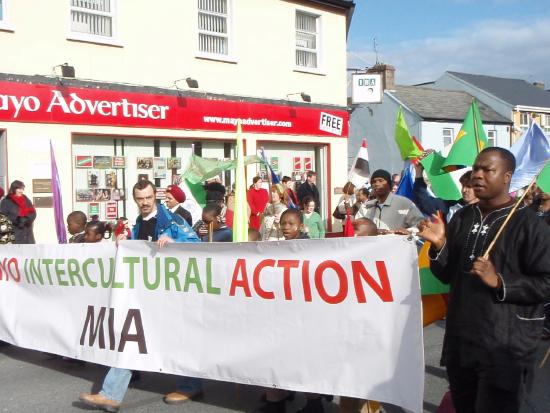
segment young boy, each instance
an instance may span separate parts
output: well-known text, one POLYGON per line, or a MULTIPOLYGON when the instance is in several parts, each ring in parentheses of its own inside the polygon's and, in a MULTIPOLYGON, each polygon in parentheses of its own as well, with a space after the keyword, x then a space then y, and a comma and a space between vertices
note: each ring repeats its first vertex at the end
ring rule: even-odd
MULTIPOLYGON (((222 208, 219 204, 211 203, 204 207, 202 215, 202 221, 207 229, 211 224, 212 228, 212 242, 232 242, 232 231, 223 223, 222 212, 222 208)), ((209 241, 209 233, 201 239, 204 243, 209 241)))
POLYGON ((81 211, 72 211, 67 217, 67 226, 68 232, 72 235, 68 242, 71 243, 81 243, 85 242, 85 229, 87 218, 85 214, 81 211))
POLYGON ((282 214, 280 218, 280 227, 283 234, 285 240, 298 239, 309 239, 309 236, 303 232, 303 216, 300 210, 294 209, 286 209, 282 214))

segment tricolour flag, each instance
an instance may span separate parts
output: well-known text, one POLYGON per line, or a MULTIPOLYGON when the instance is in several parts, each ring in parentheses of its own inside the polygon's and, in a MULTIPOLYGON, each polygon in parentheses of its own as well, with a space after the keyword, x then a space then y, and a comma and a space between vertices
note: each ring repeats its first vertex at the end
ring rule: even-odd
POLYGON ((354 184, 358 188, 362 187, 366 184, 369 179, 370 175, 369 160, 368 155, 367 142, 364 138, 355 159, 350 169, 348 176, 348 181, 354 184))
POLYGON ((514 192, 521 188, 529 185, 550 157, 550 140, 536 122, 532 121, 528 129, 524 134, 510 149, 516 158, 516 169, 514 173, 510 187, 510 192, 514 192))
POLYGON ((65 222, 63 214, 63 210, 61 192, 61 187, 60 182, 53 146, 50 139, 51 172, 54 215, 56 232, 58 240, 58 243, 63 244, 67 243, 65 222))
POLYGON ((472 166, 479 152, 487 146, 487 138, 483 128, 478 106, 474 98, 461 128, 451 148, 447 157, 441 166, 447 171, 467 166, 472 166))
POLYGON ((243 147, 241 122, 238 120, 237 127, 236 163, 235 194, 235 202, 233 224, 233 242, 241 242, 248 241, 248 224, 247 193, 245 171, 245 167, 243 147))
POLYGON ((395 130, 395 140, 400 152, 402 160, 412 160, 422 156, 422 151, 416 144, 410 135, 409 130, 404 118, 401 106, 397 114, 395 130))

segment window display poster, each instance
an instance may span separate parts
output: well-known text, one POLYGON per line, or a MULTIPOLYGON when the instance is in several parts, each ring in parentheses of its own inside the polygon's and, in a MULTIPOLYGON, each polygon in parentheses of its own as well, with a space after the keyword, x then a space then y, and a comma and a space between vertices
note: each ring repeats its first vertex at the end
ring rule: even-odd
POLYGON ((149 175, 147 174, 139 174, 138 177, 138 181, 145 180, 149 180, 149 175))
POLYGON ((91 189, 77 189, 76 192, 76 202, 89 202, 93 201, 94 193, 95 192, 91 189))
POLYGON ((166 198, 166 188, 157 188, 156 197, 157 200, 165 200, 166 198))
POLYGON ((93 166, 93 157, 91 156, 81 156, 77 155, 76 157, 75 155, 75 167, 78 168, 92 168, 93 166))
POLYGON ((112 167, 116 169, 124 169, 126 166, 126 157, 122 156, 116 156, 112 157, 112 167))
POLYGON ((174 169, 178 170, 181 169, 181 158, 177 157, 171 157, 167 159, 167 169, 174 169))
POLYGON ((113 201, 110 201, 105 203, 105 218, 108 219, 117 219, 118 215, 118 206, 117 202, 113 201))
POLYGON ((111 197, 111 190, 109 189, 103 188, 105 189, 96 189, 94 190, 94 194, 93 201, 98 202, 109 201, 111 197))
POLYGON ((105 173, 105 186, 108 188, 116 188, 117 186, 117 175, 116 171, 111 170, 107 170, 105 173))
POLYGON ((304 169, 307 171, 309 171, 313 169, 312 166, 312 158, 310 157, 304 157, 303 160, 304 165, 304 169))
POLYGON ((154 178, 159 178, 161 179, 166 178, 166 158, 162 157, 155 157, 153 161, 153 166, 154 178))
POLYGON ((99 185, 99 171, 94 169, 92 170, 88 170, 87 173, 87 178, 88 188, 97 188, 99 185))
POLYGON ((300 157, 293 157, 294 172, 295 171, 302 171, 302 158, 300 157))
POLYGON ((153 167, 153 158, 151 157, 138 157, 137 160, 137 169, 152 169, 153 167))
POLYGON ((94 216, 94 215, 99 217, 100 213, 100 204, 97 202, 90 202, 88 205, 88 215, 90 218, 94 216))
POLYGON ((125 199, 125 190, 121 188, 116 188, 111 190, 111 200, 114 201, 124 201, 125 199))
POLYGON ((271 167, 275 173, 279 171, 279 157, 271 157, 270 159, 270 163, 271 167))
POLYGON ((112 161, 111 156, 94 156, 93 159, 93 167, 97 169, 107 169, 111 168, 112 164, 112 161))

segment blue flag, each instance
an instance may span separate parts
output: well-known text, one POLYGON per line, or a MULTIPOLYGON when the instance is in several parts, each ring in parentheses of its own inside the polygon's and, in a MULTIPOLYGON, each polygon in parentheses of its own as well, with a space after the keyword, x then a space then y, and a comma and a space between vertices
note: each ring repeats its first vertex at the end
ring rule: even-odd
POLYGON ((405 170, 395 194, 403 196, 411 200, 414 198, 412 196, 415 176, 415 170, 414 165, 410 164, 405 170))
POLYGON ((267 159, 263 148, 260 149, 261 155, 261 157, 266 167, 270 172, 271 176, 271 182, 273 185, 281 183, 279 176, 275 173, 267 159))
POLYGON ((528 186, 531 182, 538 174, 546 162, 550 157, 550 140, 536 122, 532 121, 528 129, 525 133, 510 149, 516 158, 516 169, 511 181, 510 192, 514 192, 521 188, 528 186))

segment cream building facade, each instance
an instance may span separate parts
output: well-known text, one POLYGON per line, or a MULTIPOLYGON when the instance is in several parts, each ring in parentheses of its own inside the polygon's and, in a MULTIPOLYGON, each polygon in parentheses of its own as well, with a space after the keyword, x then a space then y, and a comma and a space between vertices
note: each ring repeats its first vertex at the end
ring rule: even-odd
MULTIPOLYGON (((40 205, 34 231, 39 243, 56 242, 51 195, 42 185, 50 178, 50 140, 54 149, 60 174, 65 214, 78 208, 90 215, 96 211, 102 220, 126 214, 132 222, 137 213, 129 192, 139 175, 146 175, 160 187, 167 187, 183 169, 192 152, 207 158, 229 158, 233 156, 236 119, 242 119, 247 154, 256 154, 261 146, 281 174, 303 179, 306 166, 318 171, 323 215, 329 219, 336 199, 333 189, 346 181, 348 121, 346 107, 346 37, 354 7, 353 2, 342 0, 166 0, 157 8, 142 0, 66 0, 53 2, 0 0, 0 48, 8 58, 0 61, 0 178, 4 187, 17 178, 26 183, 26 194, 40 205), (169 158, 179 158, 182 165, 171 169, 159 166, 169 158), (137 158, 155 158, 155 168, 144 168, 137 158), (96 195, 98 189, 109 189, 103 196, 96 195), (105 165, 109 156, 113 164, 105 165)), ((255 165, 248 168, 249 181, 261 169, 255 165)), ((228 187, 232 184, 233 175, 227 173, 221 178, 228 187)))

